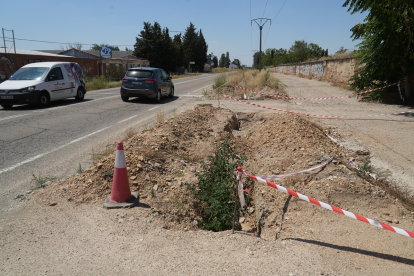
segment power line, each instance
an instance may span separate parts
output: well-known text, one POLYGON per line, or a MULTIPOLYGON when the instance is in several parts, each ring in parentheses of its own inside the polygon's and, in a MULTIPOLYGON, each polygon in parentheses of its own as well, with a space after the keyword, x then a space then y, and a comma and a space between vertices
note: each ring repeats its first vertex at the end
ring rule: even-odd
MULTIPOLYGON (((281 11, 287 1, 288 0, 285 0, 281 7, 276 15, 273 19, 273 21, 275 20, 281 11)), ((268 32, 266 36, 265 43, 263 44, 266 44, 269 32, 270 32, 270 28, 269 27, 268 32)))
POLYGON ((273 19, 273 22, 279 14, 282 9, 284 6, 287 0, 285 0, 283 4, 280 9, 276 15, 273 19))
MULTIPOLYGON (((24 41, 37 42, 42 43, 59 44, 65 44, 69 45, 78 44, 82 45, 91 46, 95 45, 97 43, 91 44, 85 43, 81 43, 75 42, 77 43, 62 42, 48 41, 38 40, 28 39, 18 38, 14 38, 16 40, 24 41)), ((107 45, 125 46, 135 46, 133 45, 123 45, 113 44, 109 44, 107 45)), ((13 38, 7 37, 0 37, 1 38, 13 39, 13 38)), ((181 33, 183 31, 168 31, 171 32, 179 32, 181 33)))
POLYGON ((266 3, 264 11, 262 17, 264 17, 267 6, 268 2, 268 0, 266 2, 266 3))
MULTIPOLYGON (((79 43, 77 42, 75 43, 61 42, 48 41, 36 40, 29 39, 15 38, 15 40, 27 41, 34 42, 44 43, 59 44, 77 44, 93 46, 94 44, 79 43)), ((116 45, 119 46, 135 46, 133 45, 116 45)), ((6 37, 4 38, 8 38, 10 37, 6 37)), ((2 36, 1 38, 3 38, 2 36)), ((113 43, 112 45, 114 45, 113 43)))

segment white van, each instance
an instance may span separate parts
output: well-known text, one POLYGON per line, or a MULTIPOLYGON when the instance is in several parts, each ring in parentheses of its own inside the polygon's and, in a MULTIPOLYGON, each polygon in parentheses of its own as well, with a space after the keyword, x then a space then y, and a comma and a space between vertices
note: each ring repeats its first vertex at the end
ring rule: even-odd
POLYGON ((42 107, 47 105, 51 101, 72 97, 79 101, 82 101, 86 92, 84 75, 80 67, 77 63, 67 62, 39 62, 26 65, 17 70, 9 79, 0 84, 0 105, 5 109, 10 109, 13 105, 32 104, 36 104, 42 107))

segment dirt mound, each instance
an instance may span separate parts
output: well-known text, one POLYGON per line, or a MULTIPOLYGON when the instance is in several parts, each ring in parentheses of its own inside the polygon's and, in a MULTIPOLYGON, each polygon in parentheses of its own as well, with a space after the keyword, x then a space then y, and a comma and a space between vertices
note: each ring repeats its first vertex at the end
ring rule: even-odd
MULTIPOLYGON (((201 167, 199 161, 213 154, 223 138, 228 138, 231 145, 239 154, 248 156, 243 168, 248 173, 262 175, 278 175, 307 169, 333 157, 333 161, 319 171, 294 177, 290 177, 279 180, 277 184, 341 208, 385 222, 403 223, 408 230, 413 228, 410 211, 386 193, 383 189, 368 182, 348 168, 346 161, 353 156, 360 165, 364 162, 366 156, 356 153, 348 152, 327 137, 324 129, 302 117, 290 114, 278 114, 244 113, 238 114, 241 129, 236 131, 235 117, 229 110, 207 106, 199 106, 194 109, 183 113, 165 122, 161 122, 124 142, 126 160, 131 189, 139 193, 141 203, 151 206, 154 214, 164 219, 164 229, 196 229, 200 217, 194 208, 195 204, 193 197, 184 184, 186 182, 197 183, 196 173, 201 167)), ((306 221, 317 213, 319 209, 268 187, 256 183, 253 192, 253 204, 249 206, 240 221, 243 230, 247 232, 255 232, 265 238, 271 238, 282 233, 287 236, 307 227, 306 221)), ((111 193, 113 168, 115 156, 111 154, 80 175, 52 184, 38 194, 46 204, 64 199, 78 204, 87 203, 102 204, 106 196, 111 193)))

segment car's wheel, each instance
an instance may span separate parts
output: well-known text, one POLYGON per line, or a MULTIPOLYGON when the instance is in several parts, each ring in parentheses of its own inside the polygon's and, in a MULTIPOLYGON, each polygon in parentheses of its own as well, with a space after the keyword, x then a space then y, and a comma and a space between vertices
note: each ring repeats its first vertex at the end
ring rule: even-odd
POLYGON ((171 90, 169 95, 167 96, 171 98, 174 97, 174 87, 171 87, 171 90))
POLYGON ((128 96, 121 96, 122 101, 127 102, 128 102, 129 98, 128 96))
POLYGON ((157 93, 157 95, 155 99, 154 98, 155 102, 159 103, 161 100, 161 93, 160 89, 157 93))
POLYGON ((83 100, 85 95, 84 92, 83 88, 79 87, 77 91, 77 93, 75 97, 75 98, 77 101, 81 101, 83 100))
POLYGON ((11 109, 13 105, 2 104, 1 107, 3 107, 3 109, 11 109))
POLYGON ((50 101, 48 93, 44 92, 41 92, 39 96, 38 103, 38 104, 40 107, 44 107, 48 105, 50 101))

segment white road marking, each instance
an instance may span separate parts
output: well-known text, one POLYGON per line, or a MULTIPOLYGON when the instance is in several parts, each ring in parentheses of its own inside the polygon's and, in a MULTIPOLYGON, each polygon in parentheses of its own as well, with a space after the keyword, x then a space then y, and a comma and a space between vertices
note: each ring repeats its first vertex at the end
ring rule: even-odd
POLYGON ((153 110, 161 106, 157 106, 157 107, 152 108, 147 111, 149 111, 153 110))
POLYGON ((103 131, 111 127, 112 126, 108 126, 99 130, 86 135, 71 141, 63 145, 53 149, 47 152, 43 153, 40 154, 25 160, 7 168, 0 170, 0 174, 10 171, 16 168, 25 164, 33 161, 49 154, 57 151, 61 149, 74 143, 78 142, 91 136, 98 133, 103 131))
POLYGON ((195 92, 208 87, 209 87, 213 85, 208 85, 206 86, 201 88, 193 91, 189 93, 186 94, 188 95, 195 92))
POLYGON ((122 123, 133 118, 137 117, 139 115, 135 115, 133 116, 128 118, 118 122, 118 123, 122 123))
POLYGON ((92 100, 79 103, 66 105, 65 106, 61 106, 47 109, 34 111, 35 112, 40 112, 38 113, 44 112, 48 112, 46 111, 53 110, 63 108, 70 107, 82 104, 92 103, 98 101, 111 98, 118 97, 118 95, 114 96, 108 97, 106 97, 92 100))
POLYGON ((28 115, 31 113, 26 113, 28 114, 15 115, 2 118, 0 118, 0 121, 3 121, 4 120, 16 118, 28 115))
POLYGON ((176 82, 175 85, 176 85, 189 82, 194 81, 195 81, 207 78, 211 78, 211 76, 207 76, 209 77, 200 78, 187 81, 181 82, 176 82))

